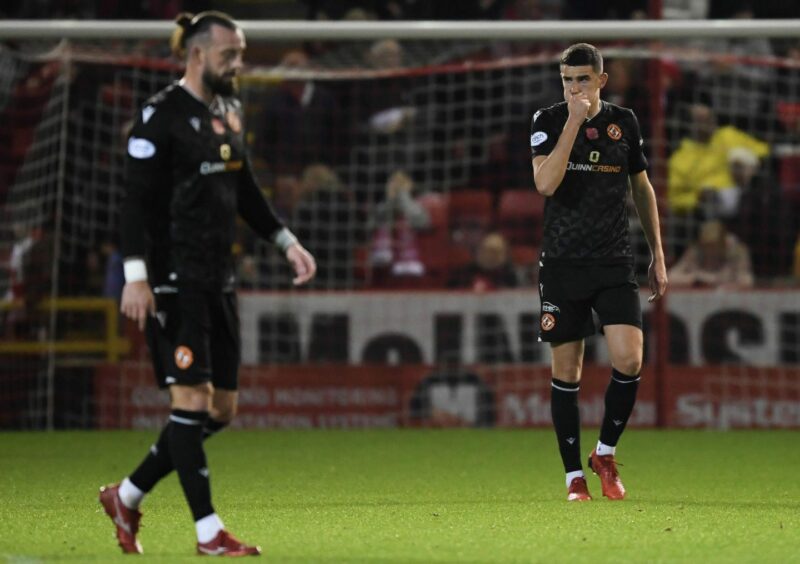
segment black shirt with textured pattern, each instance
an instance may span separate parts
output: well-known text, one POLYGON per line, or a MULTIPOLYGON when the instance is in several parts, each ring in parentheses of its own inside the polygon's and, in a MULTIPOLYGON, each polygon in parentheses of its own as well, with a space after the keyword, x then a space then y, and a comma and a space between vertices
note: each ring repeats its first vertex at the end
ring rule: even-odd
MULTIPOLYGON (((629 176, 647 169, 647 161, 642 151, 642 141, 638 121, 631 110, 602 101, 600 112, 581 126, 572 148, 563 180, 553 195, 546 200, 544 221, 543 256, 556 261, 604 263, 631 262, 633 258, 628 224, 627 199, 629 176)), ((531 126, 531 148, 533 157, 548 155, 554 148, 568 118, 568 107, 565 101, 535 112, 531 126)))
POLYGON ((121 211, 121 250, 124 257, 143 257, 146 261, 152 287, 189 285, 211 290, 232 290, 234 282, 234 264, 232 250, 236 235, 236 218, 238 213, 261 237, 271 238, 283 225, 259 190, 245 148, 242 108, 238 99, 217 96, 209 107, 176 82, 149 99, 141 110, 129 136, 125 195, 121 211))

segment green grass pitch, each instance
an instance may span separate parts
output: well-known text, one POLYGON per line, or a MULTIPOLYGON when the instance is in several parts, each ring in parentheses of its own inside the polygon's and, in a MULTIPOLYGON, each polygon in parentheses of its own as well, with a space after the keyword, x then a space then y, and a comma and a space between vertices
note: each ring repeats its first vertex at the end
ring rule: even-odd
MULTIPOLYGON (((617 451, 629 497, 621 503, 602 499, 597 477, 588 477, 595 501, 579 504, 566 503, 563 476, 552 431, 389 430, 385 431, 227 431, 207 443, 215 507, 229 528, 241 538, 263 546, 262 562, 360 563, 513 562, 760 562, 800 562, 800 432, 628 431, 617 451)), ((113 538, 112 526, 96 500, 98 486, 121 478, 137 464, 156 434, 147 432, 0 433, 0 563, 29 564, 37 562, 194 562, 194 528, 175 475, 161 483, 143 505, 142 557, 121 556, 113 538)), ((589 451, 598 433, 584 430, 583 451, 589 451)))

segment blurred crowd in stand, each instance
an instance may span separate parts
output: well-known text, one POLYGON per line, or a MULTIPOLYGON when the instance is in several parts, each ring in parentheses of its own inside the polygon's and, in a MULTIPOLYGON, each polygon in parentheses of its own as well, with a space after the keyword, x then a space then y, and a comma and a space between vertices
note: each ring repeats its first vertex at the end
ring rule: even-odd
MULTIPOLYGON (((307 42, 262 52, 256 61, 283 77, 244 94, 253 159, 267 196, 316 257, 320 268, 313 289, 390 288, 450 288, 476 292, 535 286, 545 202, 532 186, 528 138, 530 118, 535 109, 561 101, 557 69, 539 66, 541 89, 523 94, 502 81, 478 83, 463 73, 420 72, 419 68, 503 55, 521 47, 497 45, 489 49, 448 43, 438 49, 387 39, 373 42, 325 43, 307 42), (343 75, 320 80, 318 70, 338 67, 376 71, 372 80, 354 80, 343 75), (500 126, 490 118, 503 112, 514 117, 500 126)), ((611 75, 603 99, 633 109, 639 118, 651 161, 665 159, 662 210, 674 286, 739 288, 797 282, 800 269, 798 236, 800 197, 800 40, 749 39, 695 40, 680 45, 683 53, 703 55, 678 62, 662 58, 657 71, 653 59, 607 57, 605 70, 611 75), (664 131, 653 132, 655 95, 664 98, 664 131), (659 134, 665 152, 659 156, 649 142, 659 134), (662 91, 653 90, 655 72, 661 72, 662 91), (769 57, 780 57, 780 63, 765 64, 769 57)), ((82 18, 171 19, 180 11, 224 10, 241 19, 378 20, 587 20, 648 18, 648 0, 472 0, 441 2, 415 0, 191 1, 153 1, 11 0, 0 5, 0 16, 22 18, 82 18)), ((108 233, 81 252, 59 282, 88 294, 118 297, 122 283, 119 252, 108 233)), ((663 0, 664 18, 800 18, 800 3, 769 0, 663 0)), ((236 248, 241 286, 248 289, 288 288, 288 271, 244 226, 236 248)), ((38 273, 25 263, 46 236, 39 231, 16 233, 7 263, 10 269, 7 299, 32 300, 23 290, 38 273)), ((125 100, 129 114, 142 103, 121 86, 94 81, 90 93, 78 72, 74 87, 88 98, 125 100)), ((645 245, 632 212, 635 245, 645 245)), ((555 54, 564 45, 551 43, 535 47, 555 54)), ((640 254, 639 274, 646 275, 646 248, 640 254)))

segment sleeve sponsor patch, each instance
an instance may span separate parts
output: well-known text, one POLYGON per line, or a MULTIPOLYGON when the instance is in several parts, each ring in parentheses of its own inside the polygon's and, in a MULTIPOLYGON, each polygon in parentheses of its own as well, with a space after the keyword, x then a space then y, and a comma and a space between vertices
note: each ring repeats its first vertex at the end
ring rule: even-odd
POLYGON ((530 141, 531 147, 535 147, 545 142, 548 138, 548 134, 543 131, 538 131, 531 135, 530 141))
POLYGON ((132 157, 138 159, 148 159, 155 155, 156 151, 155 145, 150 141, 146 139, 134 137, 131 137, 128 142, 128 154, 132 157))

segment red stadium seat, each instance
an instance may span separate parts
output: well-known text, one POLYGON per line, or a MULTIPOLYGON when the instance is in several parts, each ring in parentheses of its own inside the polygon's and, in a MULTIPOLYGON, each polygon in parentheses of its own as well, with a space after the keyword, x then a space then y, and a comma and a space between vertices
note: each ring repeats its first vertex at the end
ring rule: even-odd
POLYGON ((779 165, 779 176, 782 195, 787 201, 794 202, 800 201, 800 156, 795 155, 781 158, 779 165))
POLYGON ((419 197, 418 201, 429 213, 431 221, 430 230, 446 229, 448 225, 448 200, 446 196, 436 193, 428 193, 419 197))
POLYGON ((538 281, 538 264, 540 249, 533 246, 520 245, 511 247, 511 253, 512 261, 515 267, 520 274, 521 282, 522 286, 534 286, 538 281))
POLYGON ((449 209, 451 226, 455 223, 463 221, 473 221, 482 225, 487 228, 491 225, 493 218, 493 214, 492 197, 489 191, 481 190, 466 190, 453 192, 449 193, 449 209))
POLYGON ((800 103, 781 100, 777 102, 776 107, 778 119, 783 127, 788 131, 797 131, 800 124, 800 103))
POLYGON ((475 249, 483 237, 492 227, 494 223, 494 214, 491 194, 487 191, 481 190, 467 190, 451 192, 449 196, 449 227, 453 241, 471 250, 475 249))
POLYGON ((542 227, 544 212, 545 198, 531 188, 525 189, 516 189, 504 191, 501 196, 498 213, 498 222, 500 231, 512 246, 524 245, 534 246, 540 243, 542 234, 542 227))

